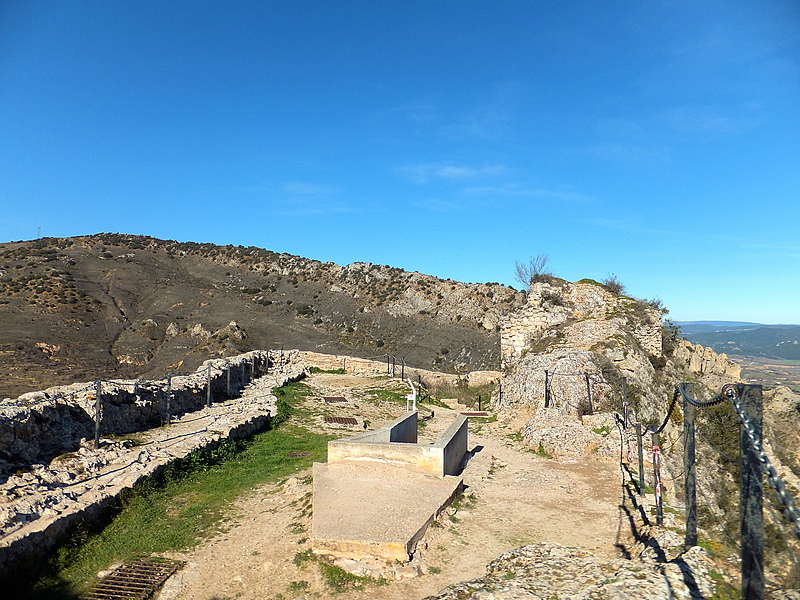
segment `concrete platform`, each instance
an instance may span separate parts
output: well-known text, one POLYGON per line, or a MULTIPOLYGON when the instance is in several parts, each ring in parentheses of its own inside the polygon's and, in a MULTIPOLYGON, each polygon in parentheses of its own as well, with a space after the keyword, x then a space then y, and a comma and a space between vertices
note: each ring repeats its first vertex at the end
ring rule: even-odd
POLYGON ((407 560, 435 516, 448 506, 462 488, 463 478, 448 475, 442 478, 410 471, 401 467, 377 463, 362 463, 341 462, 332 464, 315 463, 313 473, 314 487, 312 531, 312 546, 316 552, 357 559, 368 556, 376 556, 392 560, 407 560))

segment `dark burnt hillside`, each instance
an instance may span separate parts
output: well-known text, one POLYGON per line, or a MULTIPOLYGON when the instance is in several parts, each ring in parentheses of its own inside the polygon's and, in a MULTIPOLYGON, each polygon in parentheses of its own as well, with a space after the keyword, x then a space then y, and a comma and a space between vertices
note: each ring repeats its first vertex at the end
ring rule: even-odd
POLYGON ((102 234, 84 237, 54 238, 0 244, 0 398, 54 385, 103 377, 151 377, 196 368, 203 360, 257 348, 284 347, 368 357, 389 353, 404 357, 409 365, 453 371, 499 368, 499 337, 497 332, 500 316, 522 304, 523 294, 500 284, 467 284, 360 262, 343 267, 252 247, 177 242, 132 235, 102 234))

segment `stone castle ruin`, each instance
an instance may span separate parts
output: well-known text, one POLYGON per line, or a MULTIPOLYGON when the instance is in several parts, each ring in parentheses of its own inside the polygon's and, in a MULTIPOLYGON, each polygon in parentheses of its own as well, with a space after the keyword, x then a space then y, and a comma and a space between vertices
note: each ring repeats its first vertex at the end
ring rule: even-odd
MULTIPOLYGON (((684 340, 664 337, 661 311, 657 304, 612 293, 603 285, 589 279, 573 283, 553 278, 547 281, 533 283, 525 307, 506 316, 501 324, 502 392, 493 396, 493 406, 502 415, 529 415, 522 434, 535 446, 541 444, 550 453, 575 452, 580 456, 591 444, 569 451, 555 439, 543 438, 540 432, 553 432, 567 423, 578 425, 594 413, 622 413, 623 385, 632 413, 645 422, 662 414, 673 384, 691 379, 711 388, 739 378, 741 367, 724 356, 684 340)), ((597 428, 601 417, 589 418, 597 428)), ((572 437, 590 439, 592 435, 572 437)))

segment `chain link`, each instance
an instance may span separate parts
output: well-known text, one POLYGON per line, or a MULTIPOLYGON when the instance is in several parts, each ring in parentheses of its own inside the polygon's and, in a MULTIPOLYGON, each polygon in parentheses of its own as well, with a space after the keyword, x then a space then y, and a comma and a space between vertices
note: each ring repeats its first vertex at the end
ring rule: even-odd
POLYGON ((736 386, 732 384, 724 386, 720 395, 730 400, 737 414, 751 446, 755 452, 762 470, 766 475, 770 486, 774 489, 779 501, 783 506, 783 515, 785 519, 794 525, 793 532, 798 539, 800 539, 800 512, 795 505, 794 501, 763 448, 762 440, 749 416, 740 402, 736 386))

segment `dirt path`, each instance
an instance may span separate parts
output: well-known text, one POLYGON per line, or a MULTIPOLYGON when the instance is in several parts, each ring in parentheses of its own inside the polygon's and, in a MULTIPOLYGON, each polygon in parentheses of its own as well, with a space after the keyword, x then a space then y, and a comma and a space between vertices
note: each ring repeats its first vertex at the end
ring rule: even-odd
MULTIPOLYGON (((420 598, 432 594, 449 584, 483 575, 487 563, 503 552, 534 541, 546 541, 587 549, 600 556, 617 556, 616 543, 628 541, 620 511, 621 475, 617 465, 599 461, 565 463, 543 458, 521 448, 513 439, 513 428, 500 423, 475 423, 470 426, 469 446, 474 453, 462 476, 467 487, 461 510, 449 509, 427 533, 420 548, 423 575, 336 595, 327 585, 314 562, 297 565, 296 556, 309 548, 311 485, 310 471, 299 474, 281 485, 260 487, 238 502, 225 531, 193 551, 172 555, 187 561, 187 566, 165 586, 159 600, 247 600, 317 598, 342 598, 392 600, 420 598)), ((377 427, 399 415, 397 403, 380 403, 364 400, 365 390, 385 385, 385 381, 351 376, 316 375, 306 382, 324 395, 346 396, 351 405, 337 409, 370 421, 370 427, 377 427)), ((423 435, 434 437, 449 420, 444 409, 435 408, 436 417, 427 423, 423 435)))

